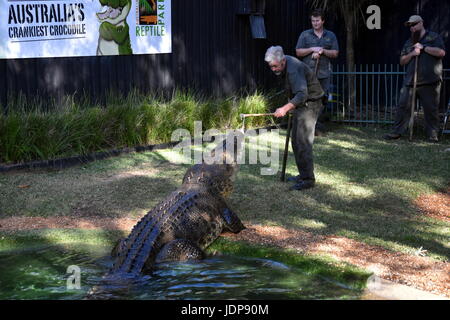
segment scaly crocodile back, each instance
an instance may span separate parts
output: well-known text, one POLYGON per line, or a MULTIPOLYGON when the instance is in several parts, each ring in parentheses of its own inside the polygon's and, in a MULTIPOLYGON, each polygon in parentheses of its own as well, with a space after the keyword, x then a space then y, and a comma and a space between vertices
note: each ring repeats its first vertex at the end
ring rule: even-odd
POLYGON ((204 188, 190 186, 182 187, 173 193, 165 200, 141 219, 135 226, 128 237, 119 248, 116 261, 110 273, 131 273, 136 274, 152 268, 157 255, 165 244, 176 239, 188 239, 203 249, 216 239, 222 231, 223 227, 220 217, 220 198, 210 193, 204 188))
POLYGON ((147 260, 153 261, 162 245, 160 240, 163 235, 162 231, 162 227, 167 224, 169 219, 173 219, 177 215, 181 214, 183 210, 188 209, 192 203, 189 195, 182 192, 174 192, 165 200, 143 217, 133 228, 129 235, 120 248, 118 254, 117 259, 111 271, 123 273, 141 273, 147 260))

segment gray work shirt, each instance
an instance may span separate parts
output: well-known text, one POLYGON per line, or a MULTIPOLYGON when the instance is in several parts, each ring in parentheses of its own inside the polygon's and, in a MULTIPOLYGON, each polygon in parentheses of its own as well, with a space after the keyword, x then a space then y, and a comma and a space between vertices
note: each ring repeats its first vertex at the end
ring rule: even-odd
MULTIPOLYGON (((315 34, 313 29, 309 29, 301 33, 299 37, 297 42, 296 49, 304 49, 314 47, 321 47, 327 50, 339 50, 338 42, 336 37, 334 33, 328 30, 324 29, 321 39, 315 34)), ((322 54, 319 61, 318 72, 318 79, 329 78, 332 71, 331 59, 322 54)), ((313 70, 315 70, 316 60, 312 59, 312 53, 307 56, 303 57, 302 60, 305 63, 313 70)))
MULTIPOLYGON (((442 59, 431 55, 422 50, 419 56, 418 64, 417 85, 421 85, 437 83, 438 81, 442 81, 443 66, 442 59)), ((441 36, 435 32, 427 31, 423 37, 419 41, 424 47, 437 47, 445 50, 445 46, 441 36)), ((413 82, 415 65, 415 58, 412 58, 406 67, 406 74, 404 82, 405 86, 413 86, 413 82)), ((412 39, 408 39, 404 45, 400 55, 406 55, 413 51, 413 46, 412 39)))
POLYGON ((324 93, 320 84, 312 69, 311 69, 304 63, 292 56, 286 55, 286 67, 285 71, 286 83, 287 88, 290 92, 292 97, 289 102, 293 103, 297 107, 304 105, 308 101, 312 101, 320 99, 323 97, 324 93))

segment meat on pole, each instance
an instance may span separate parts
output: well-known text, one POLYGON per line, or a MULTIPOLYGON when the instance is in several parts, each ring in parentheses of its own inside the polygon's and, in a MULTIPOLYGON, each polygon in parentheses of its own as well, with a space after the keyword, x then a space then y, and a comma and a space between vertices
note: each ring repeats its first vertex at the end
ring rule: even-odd
POLYGON ((273 113, 261 113, 259 114, 240 114, 241 119, 248 117, 252 117, 267 116, 272 116, 275 114, 273 113))

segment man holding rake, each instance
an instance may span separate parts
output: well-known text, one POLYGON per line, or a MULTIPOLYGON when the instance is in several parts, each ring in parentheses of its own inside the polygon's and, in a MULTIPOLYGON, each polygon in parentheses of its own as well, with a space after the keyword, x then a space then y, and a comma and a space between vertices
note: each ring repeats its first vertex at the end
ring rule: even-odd
MULTIPOLYGON (((310 15, 312 28, 301 33, 298 39, 296 47, 296 53, 297 57, 314 70, 325 93, 323 101, 324 108, 326 108, 330 88, 332 67, 331 60, 336 59, 339 54, 339 47, 337 39, 333 32, 324 28, 325 20, 323 10, 316 9, 310 15)), ((316 129, 325 129, 323 124, 317 124, 316 129)))
POLYGON ((417 15, 412 15, 404 25, 409 27, 412 35, 406 42, 401 53, 400 64, 407 66, 407 73, 400 94, 399 102, 394 125, 392 132, 384 136, 384 139, 389 140, 399 139, 406 131, 409 127, 411 140, 412 134, 412 128, 414 116, 415 96, 419 98, 423 106, 424 112, 426 133, 429 142, 438 142, 439 118, 438 108, 440 100, 440 94, 443 68, 442 63, 442 59, 446 54, 443 40, 439 34, 425 30, 423 19, 417 15))
POLYGON ((296 56, 300 59, 312 69, 316 69, 317 76, 327 97, 330 86, 330 79, 332 68, 331 63, 331 59, 336 59, 339 54, 339 47, 337 39, 334 33, 324 28, 325 21, 323 11, 316 9, 310 15, 312 28, 301 33, 298 39, 296 47, 296 56))

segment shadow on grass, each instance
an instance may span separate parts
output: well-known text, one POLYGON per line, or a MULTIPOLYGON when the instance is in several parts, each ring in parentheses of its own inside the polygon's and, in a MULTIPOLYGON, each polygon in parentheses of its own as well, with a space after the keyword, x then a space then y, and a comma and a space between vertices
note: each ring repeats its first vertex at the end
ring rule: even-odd
POLYGON ((144 214, 178 187, 184 173, 184 167, 171 164, 163 156, 156 153, 130 155, 96 162, 83 166, 61 170, 22 172, 0 176, 0 183, 2 187, 0 194, 1 212, 4 217, 11 216, 42 216, 46 217, 57 216, 84 217, 138 217, 144 214))
MULTIPOLYGON (((403 141, 387 142, 381 139, 383 132, 365 128, 338 128, 326 136, 317 139, 314 146, 317 184, 315 188, 301 192, 288 190, 289 185, 281 183, 278 176, 259 176, 259 166, 243 166, 237 184, 237 194, 233 198, 233 203, 242 218, 260 222, 307 230, 324 235, 339 235, 386 247, 396 251, 411 253, 420 247, 436 258, 449 260, 450 256, 448 245, 448 224, 423 217, 422 213, 414 206, 413 201, 419 194, 437 192, 447 187, 450 181, 449 154, 442 152, 442 145, 423 142, 410 143, 403 141)), ((293 175, 297 174, 294 158, 291 152, 288 162, 287 172, 293 175)))
MULTIPOLYGON (((344 127, 335 129, 326 136, 318 138, 314 146, 317 184, 316 188, 302 192, 288 192, 288 185, 280 182, 278 176, 260 176, 261 165, 242 165, 230 203, 242 220, 280 225, 310 231, 323 235, 339 235, 409 253, 421 247, 434 257, 449 259, 448 238, 448 223, 423 218, 412 202, 419 194, 435 192, 447 186, 450 179, 449 154, 441 152, 442 144, 430 144, 418 141, 411 144, 405 141, 386 142, 380 139, 383 133, 373 129, 344 127)), ((165 152, 148 152, 127 155, 61 171, 16 173, 0 176, 0 191, 1 213, 5 216, 17 216, 124 217, 140 217, 178 188, 188 165, 180 165, 172 163, 165 152)), ((287 173, 297 174, 292 152, 289 158, 287 173)))
POLYGON ((0 252, 3 252, 32 249, 38 247, 59 245, 61 246, 73 244, 78 244, 81 250, 81 244, 88 246, 95 245, 106 246, 110 247, 113 244, 120 238, 124 236, 124 232, 117 230, 93 230, 71 229, 36 229, 38 230, 14 231, 0 231, 0 236, 2 239, 0 243, 0 252))
POLYGON ((413 248, 422 247, 432 253, 442 256, 448 260, 450 256, 449 248, 444 245, 448 239, 446 235, 422 229, 431 222, 414 215, 414 209, 403 197, 394 197, 390 191, 382 192, 378 191, 376 195, 363 199, 344 199, 336 197, 332 190, 323 185, 319 187, 323 196, 312 195, 317 201, 321 201, 322 197, 326 199, 322 204, 328 206, 332 211, 318 208, 310 208, 314 213, 304 217, 320 221, 327 226, 320 230, 320 234, 333 235, 340 235, 363 240, 373 244, 386 245, 389 241, 394 250, 397 243, 406 245, 413 248), (387 200, 396 202, 396 206, 381 208, 387 200), (345 210, 351 206, 353 210, 345 210), (359 212, 354 210, 359 207, 359 212), (334 216, 335 211, 338 215, 334 216))

